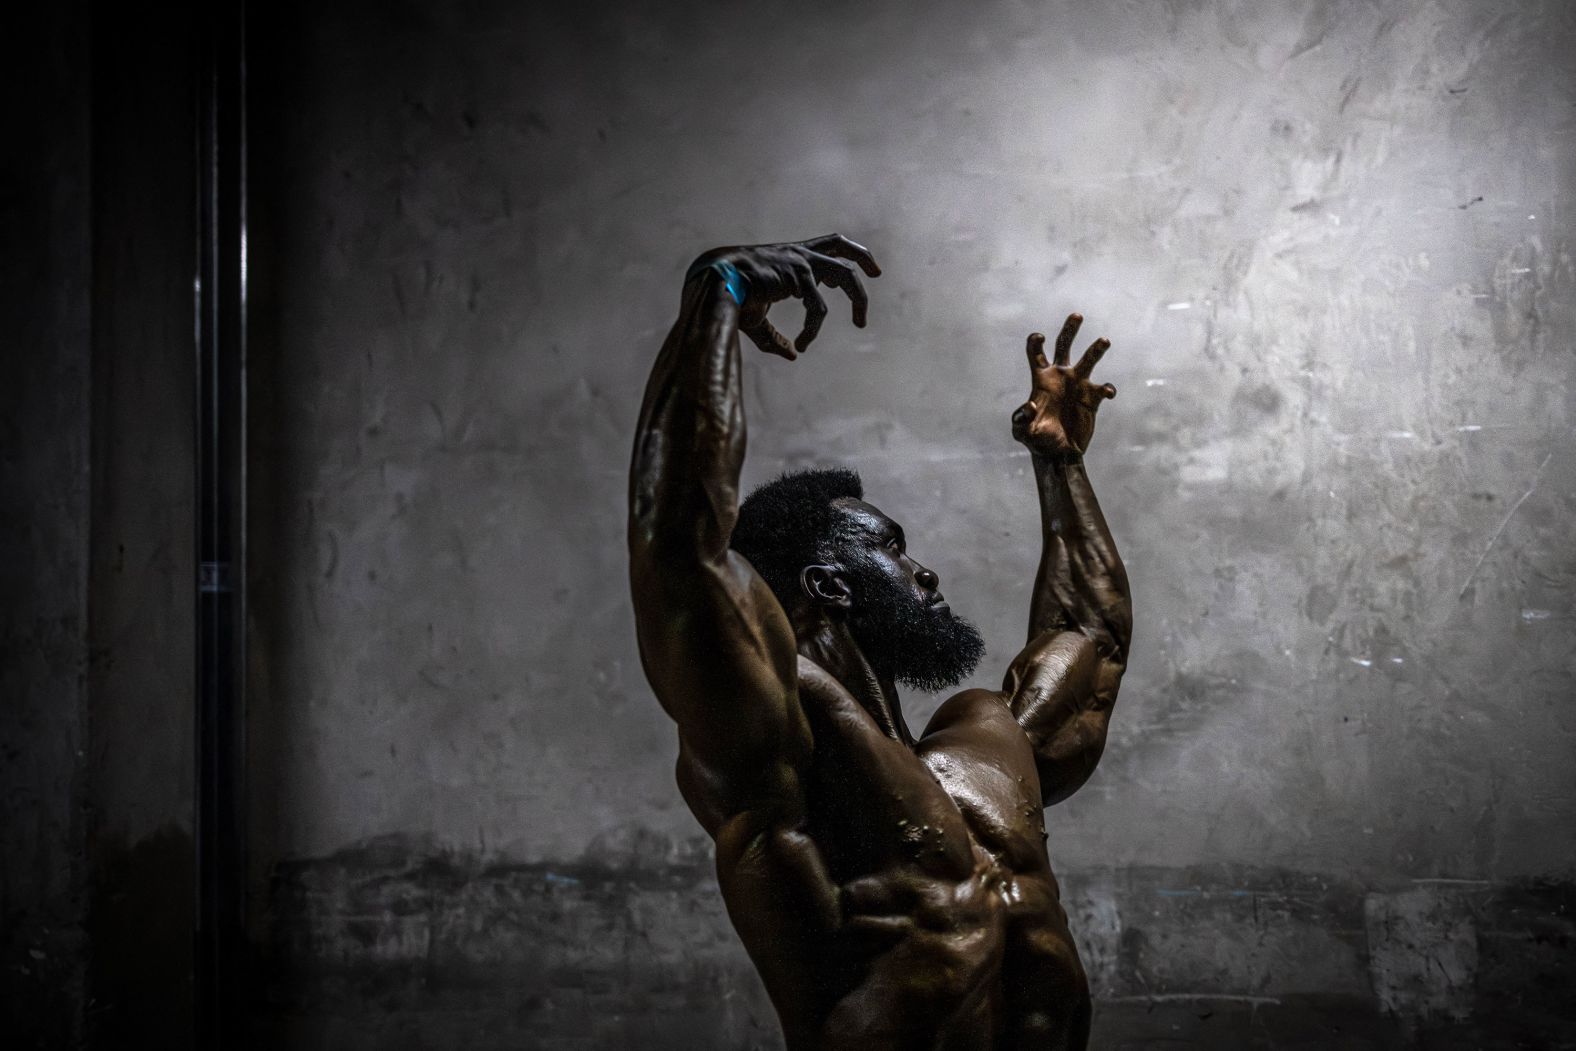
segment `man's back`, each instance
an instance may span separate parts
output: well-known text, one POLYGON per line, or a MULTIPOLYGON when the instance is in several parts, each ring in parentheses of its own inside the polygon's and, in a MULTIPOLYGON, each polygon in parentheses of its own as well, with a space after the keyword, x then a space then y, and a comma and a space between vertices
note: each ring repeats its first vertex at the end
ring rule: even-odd
POLYGON ((1080 1047, 1086 1037, 1089 1013, 1087 984, 1058 897, 1046 851, 1038 779, 1028 741, 999 693, 969 690, 947 701, 914 747, 886 735, 845 687, 803 657, 799 690, 816 742, 805 785, 807 818, 785 843, 772 842, 782 830, 762 827, 759 841, 717 861, 725 900, 780 1012, 791 1048, 915 1048, 1080 1047), (807 929, 803 919, 819 912, 820 922, 807 929), (816 900, 832 907, 805 908, 816 900))

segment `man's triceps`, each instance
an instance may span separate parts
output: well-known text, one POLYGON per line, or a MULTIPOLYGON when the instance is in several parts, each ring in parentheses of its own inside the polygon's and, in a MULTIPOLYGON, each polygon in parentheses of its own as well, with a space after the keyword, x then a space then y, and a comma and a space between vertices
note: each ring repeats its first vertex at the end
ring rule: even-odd
POLYGON ((718 563, 679 570, 671 565, 653 569, 663 580, 637 583, 637 632, 644 669, 658 699, 678 727, 691 778, 707 800, 706 808, 729 814, 779 793, 785 774, 798 766, 808 748, 809 731, 797 698, 797 657, 790 625, 767 586, 741 556, 729 551, 718 563))

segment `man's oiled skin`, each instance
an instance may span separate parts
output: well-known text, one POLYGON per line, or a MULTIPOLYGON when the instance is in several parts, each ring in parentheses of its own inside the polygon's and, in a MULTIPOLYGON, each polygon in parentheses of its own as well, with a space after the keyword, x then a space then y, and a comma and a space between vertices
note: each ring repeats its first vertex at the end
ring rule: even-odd
MULTIPOLYGON (((1082 1048, 1088 1039, 1089 995, 1046 852, 1043 807, 1068 797, 1088 779, 1103 750, 1111 708, 1127 661, 1131 622, 1127 578, 1081 463, 1099 404, 1116 391, 1090 382, 1089 372, 1109 344, 1100 339, 1071 367, 1068 353, 1081 318, 1070 317, 1048 362, 1038 333, 1028 338, 1032 394, 1012 417, 1013 436, 1031 450, 1042 512, 1044 546, 1031 606, 1027 645, 1010 664, 1001 690, 966 689, 945 702, 916 741, 903 719, 891 669, 871 665, 848 624, 861 599, 838 563, 804 567, 798 598, 785 609, 745 559, 729 549, 745 442, 739 331, 763 349, 792 360, 814 337, 826 312, 816 284, 843 289, 863 327, 867 300, 859 276, 880 273, 867 250, 834 234, 798 244, 719 249, 701 258, 730 260, 749 282, 745 305, 737 306, 712 268, 685 283, 681 312, 652 369, 636 437, 630 492, 631 576, 641 654, 648 679, 679 730, 678 784, 692 811, 716 842, 719 879, 729 913, 777 1008, 790 1049, 1082 1048), (807 327, 792 345, 765 320, 768 306, 789 296, 806 301, 807 327)), ((910 557, 898 525, 864 501, 844 500, 869 557, 923 601, 941 601, 937 575, 910 557)))

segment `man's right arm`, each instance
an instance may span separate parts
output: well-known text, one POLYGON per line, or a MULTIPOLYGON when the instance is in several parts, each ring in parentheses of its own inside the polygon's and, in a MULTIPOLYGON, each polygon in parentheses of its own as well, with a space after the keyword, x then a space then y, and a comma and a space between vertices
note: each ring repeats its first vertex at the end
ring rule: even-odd
POLYGON ((696 267, 684 288, 681 312, 658 356, 647 387, 636 436, 630 483, 629 549, 637 632, 643 666, 659 700, 678 725, 685 759, 685 796, 712 834, 728 816, 797 799, 797 773, 810 752, 810 730, 797 700, 797 656, 793 627, 768 587, 750 564, 727 546, 737 514, 739 477, 745 446, 739 331, 744 330, 762 349, 791 358, 813 338, 825 311, 815 283, 843 286, 856 301, 856 320, 863 323, 863 292, 847 263, 833 256, 869 256, 840 237, 794 245, 722 250, 705 256, 724 265, 696 267), (807 329, 792 346, 765 320, 767 306, 791 295, 807 302, 807 329))
POLYGON ((1014 436, 1031 450, 1041 508, 1043 548, 1031 606, 1027 645, 1010 666, 1004 686, 1014 712, 1034 748, 1043 801, 1048 805, 1066 798, 1086 782, 1103 752, 1113 704, 1126 666, 1132 626, 1130 593, 1125 569, 1081 461, 1092 436, 1097 407, 1115 394, 1114 386, 1093 384, 1089 375, 1110 343, 1097 339, 1076 365, 1069 365, 1071 345, 1083 318, 1070 316, 1057 341, 1054 361, 1045 360, 1042 335, 1031 334, 1027 347, 1033 382, 1030 399, 1013 417, 1014 436))

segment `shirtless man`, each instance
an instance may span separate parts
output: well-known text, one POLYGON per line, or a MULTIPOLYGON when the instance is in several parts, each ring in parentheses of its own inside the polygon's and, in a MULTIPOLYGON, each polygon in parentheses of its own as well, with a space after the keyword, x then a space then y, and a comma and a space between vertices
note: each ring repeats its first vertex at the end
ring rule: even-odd
POLYGON ((1127 577, 1081 463, 1100 403, 1116 391, 1088 377, 1109 343, 1098 339, 1073 366, 1068 357, 1081 317, 1069 316, 1048 362, 1041 334, 1028 336, 1031 396, 1012 416, 1012 434, 1031 451, 1042 514, 1043 550, 1031 604, 1027 646, 1011 661, 1001 690, 967 689, 944 702, 916 741, 904 721, 895 683, 936 690, 962 680, 984 652, 978 632, 943 602, 937 575, 909 555, 903 529, 863 498, 856 474, 835 470, 787 475, 737 503, 745 442, 739 332, 762 350, 792 360, 814 339, 828 310, 816 285, 840 289, 851 298, 855 325, 865 325, 867 298, 860 276, 881 273, 868 250, 836 234, 799 243, 718 249, 700 256, 685 282, 680 312, 649 378, 635 442, 630 493, 631 578, 642 662, 656 695, 679 729, 678 785, 689 807, 715 841, 718 876, 728 912, 773 1000, 790 1049, 1084 1048, 1091 1014, 1088 989, 1048 859, 1042 811, 1085 783, 1102 753, 1112 706, 1127 661, 1131 622, 1127 577), (788 297, 805 302, 806 325, 792 344, 766 320, 769 306, 788 297))

